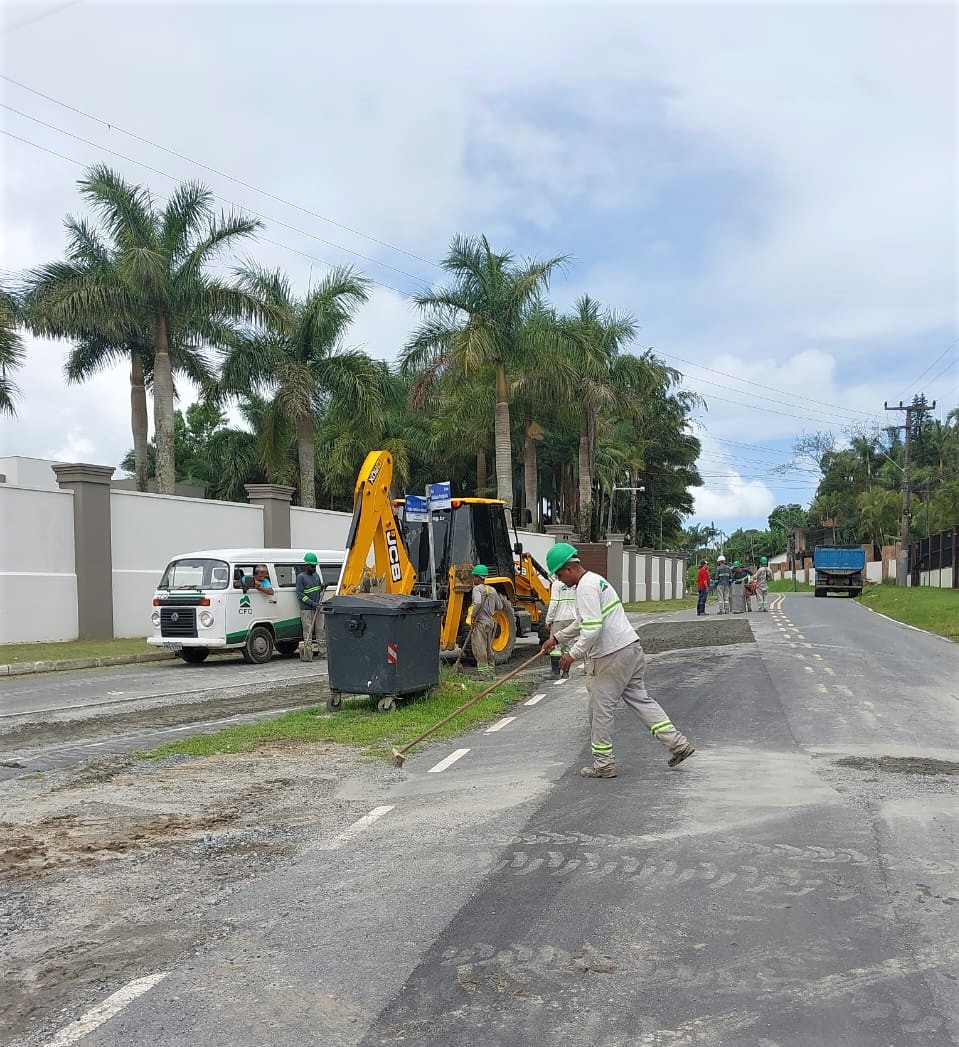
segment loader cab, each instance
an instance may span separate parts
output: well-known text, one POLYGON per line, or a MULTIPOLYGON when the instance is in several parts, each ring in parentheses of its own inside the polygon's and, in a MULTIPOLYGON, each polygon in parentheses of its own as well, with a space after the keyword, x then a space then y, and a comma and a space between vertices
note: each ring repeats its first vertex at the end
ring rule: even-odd
MULTIPOLYGON (((438 592, 444 600, 448 595, 448 579, 450 566, 486 564, 492 577, 513 578, 515 571, 512 546, 508 527, 505 503, 499 500, 464 498, 453 500, 451 509, 433 511, 433 528, 436 545, 435 555, 438 592)), ((414 591, 417 595, 431 595, 431 583, 429 539, 429 523, 410 523, 402 520, 404 542, 410 559, 416 571, 414 591)))

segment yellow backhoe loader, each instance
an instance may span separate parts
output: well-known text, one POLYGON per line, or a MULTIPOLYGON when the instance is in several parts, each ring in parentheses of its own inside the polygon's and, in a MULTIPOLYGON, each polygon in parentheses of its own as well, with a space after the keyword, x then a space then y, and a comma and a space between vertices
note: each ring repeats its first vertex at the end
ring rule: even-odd
MULTIPOLYGON (((508 506, 501 500, 474 498, 454 498, 450 509, 433 511, 437 596, 445 605, 441 634, 441 650, 454 652, 465 640, 468 630, 466 619, 472 587, 471 575, 474 565, 484 564, 490 572, 486 582, 505 596, 508 606, 496 612, 493 652, 496 665, 509 661, 516 638, 534 630, 545 639, 545 614, 550 592, 548 572, 518 543, 510 543, 508 506)), ((336 594, 384 592, 432 597, 432 587, 428 523, 411 523, 404 520, 404 501, 391 499, 393 461, 388 451, 370 451, 355 484, 353 517, 347 541, 347 553, 336 594)))

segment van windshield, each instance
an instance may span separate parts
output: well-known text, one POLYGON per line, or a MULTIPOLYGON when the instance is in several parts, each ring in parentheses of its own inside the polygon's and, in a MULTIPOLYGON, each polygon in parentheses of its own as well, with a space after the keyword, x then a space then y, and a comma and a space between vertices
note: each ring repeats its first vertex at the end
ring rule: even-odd
POLYGON ((230 580, 230 566, 223 560, 200 558, 182 558, 173 561, 168 565, 158 586, 159 590, 186 589, 194 589, 199 590, 227 588, 230 580))

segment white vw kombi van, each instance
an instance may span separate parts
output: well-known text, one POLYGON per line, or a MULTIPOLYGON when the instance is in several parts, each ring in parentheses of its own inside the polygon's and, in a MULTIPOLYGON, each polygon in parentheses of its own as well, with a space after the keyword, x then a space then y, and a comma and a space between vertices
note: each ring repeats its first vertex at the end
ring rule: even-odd
POLYGON ((335 593, 345 555, 344 551, 264 548, 258 549, 205 550, 174 556, 165 570, 153 597, 153 635, 146 639, 149 644, 174 651, 187 663, 201 663, 211 650, 238 649, 247 663, 266 663, 276 650, 287 656, 295 653, 303 635, 296 593, 296 577, 304 568, 304 555, 310 550, 317 556, 317 571, 325 588, 324 599, 335 593), (271 596, 240 579, 252 579, 256 565, 266 565, 271 596))

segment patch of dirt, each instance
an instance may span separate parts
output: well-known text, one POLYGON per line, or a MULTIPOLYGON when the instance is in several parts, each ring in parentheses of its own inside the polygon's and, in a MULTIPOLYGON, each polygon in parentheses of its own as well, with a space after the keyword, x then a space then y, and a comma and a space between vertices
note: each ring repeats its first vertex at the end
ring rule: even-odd
POLYGON ((862 770, 900 774, 923 775, 959 775, 959 762, 916 757, 857 757, 852 756, 842 758, 836 761, 837 766, 862 770))
MULTIPOLYGON (((295 858, 301 844, 320 834, 341 831, 365 806, 333 798, 337 782, 358 769, 359 757, 329 744, 293 747, 286 743, 281 754, 267 749, 254 754, 152 762, 128 761, 98 776, 82 771, 4 782, 0 807, 0 977, 4 987, 0 1007, 0 1045, 40 1043, 91 1005, 130 980, 222 936, 228 930, 219 908, 241 884, 295 858)), ((364 762, 364 775, 391 774, 387 768, 364 762)))
POLYGON ((643 648, 650 655, 678 649, 712 647, 756 642, 747 617, 717 616, 713 621, 708 617, 689 621, 657 622, 637 626, 643 648))

